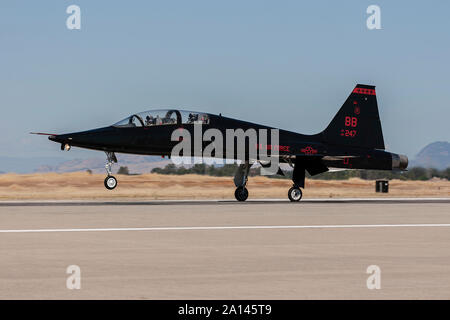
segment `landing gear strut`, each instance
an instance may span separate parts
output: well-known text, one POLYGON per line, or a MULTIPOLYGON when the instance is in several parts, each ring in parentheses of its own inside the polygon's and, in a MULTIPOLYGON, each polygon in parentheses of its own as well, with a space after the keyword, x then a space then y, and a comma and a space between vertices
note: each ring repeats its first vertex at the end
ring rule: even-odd
POLYGON ((107 158, 107 162, 105 166, 105 168, 107 172, 107 176, 104 181, 105 186, 108 190, 112 190, 116 188, 117 184, 117 180, 112 174, 111 168, 113 163, 117 163, 117 159, 114 153, 115 152, 106 152, 107 158))
POLYGON ((240 165, 237 170, 234 177, 234 182, 236 187, 237 187, 235 191, 235 196, 236 200, 241 201, 246 201, 248 197, 248 191, 246 187, 246 186, 248 179, 248 175, 251 164, 247 161, 246 162, 240 165))

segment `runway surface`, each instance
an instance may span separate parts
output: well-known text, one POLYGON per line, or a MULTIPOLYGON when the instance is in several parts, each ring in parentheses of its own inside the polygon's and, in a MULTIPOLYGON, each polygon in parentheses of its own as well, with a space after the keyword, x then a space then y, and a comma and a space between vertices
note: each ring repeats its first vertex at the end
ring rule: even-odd
POLYGON ((221 201, 81 202, 0 202, 0 299, 7 299, 229 299, 385 299, 398 298, 411 299, 424 298, 450 299, 450 199, 390 199, 377 199, 310 200, 302 203, 291 203, 283 200, 253 201, 246 203, 221 201), (81 268, 81 290, 66 289, 66 268, 75 264, 81 268), (378 265, 381 271, 381 290, 368 290, 366 283, 368 276, 366 269, 372 265, 378 265))

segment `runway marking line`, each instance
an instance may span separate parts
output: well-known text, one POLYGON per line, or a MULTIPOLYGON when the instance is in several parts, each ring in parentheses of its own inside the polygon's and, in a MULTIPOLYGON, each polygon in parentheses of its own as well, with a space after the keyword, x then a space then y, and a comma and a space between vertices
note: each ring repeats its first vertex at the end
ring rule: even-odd
POLYGON ((276 229, 334 229, 367 228, 404 228, 427 227, 450 227, 450 224, 375 224, 371 225, 298 225, 262 226, 208 226, 200 227, 202 226, 168 227, 146 227, 126 228, 128 227, 120 228, 83 228, 61 229, 22 229, 0 230, 0 233, 44 233, 67 232, 101 232, 124 231, 190 231, 213 230, 253 230, 276 229))

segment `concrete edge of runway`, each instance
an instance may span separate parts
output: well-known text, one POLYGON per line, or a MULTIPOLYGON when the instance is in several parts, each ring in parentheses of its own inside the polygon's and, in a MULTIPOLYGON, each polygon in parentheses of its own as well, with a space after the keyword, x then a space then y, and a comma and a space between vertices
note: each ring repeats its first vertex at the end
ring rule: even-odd
MULTIPOLYGON (((216 204, 220 205, 233 204, 247 205, 256 204, 287 204, 291 202, 287 199, 252 199, 245 202, 238 202, 233 199, 210 199, 206 200, 146 200, 140 201, 118 200, 34 200, 0 201, 0 207, 25 206, 103 206, 126 205, 207 205, 216 204)), ((300 205, 303 203, 313 204, 334 203, 377 204, 410 203, 450 203, 450 197, 448 198, 329 198, 303 199, 298 203, 291 203, 294 204, 300 205)))

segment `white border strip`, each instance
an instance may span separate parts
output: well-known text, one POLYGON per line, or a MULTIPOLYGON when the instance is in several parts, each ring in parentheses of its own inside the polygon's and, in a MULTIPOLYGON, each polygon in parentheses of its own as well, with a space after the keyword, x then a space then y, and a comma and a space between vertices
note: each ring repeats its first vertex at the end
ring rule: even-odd
POLYGON ((450 227, 450 223, 448 224, 384 224, 362 225, 291 225, 269 226, 196 226, 188 227, 190 226, 180 227, 164 227, 122 228, 89 228, 67 229, 34 229, 0 230, 0 233, 46 233, 69 232, 101 232, 124 231, 189 231, 212 230, 253 230, 276 229, 339 229, 362 228, 405 228, 428 227, 450 227))
MULTIPOLYGON (((236 202, 236 199, 228 199, 173 199, 169 200, 165 199, 157 200, 147 200, 131 199, 127 200, 115 199, 81 200, 0 200, 0 205, 17 204, 60 204, 64 205, 69 204, 93 204, 104 203, 108 204, 111 203, 115 204, 142 203, 190 203, 188 202, 199 203, 236 202)), ((303 202, 364 202, 371 201, 375 202, 384 201, 388 202, 404 201, 418 202, 423 201, 450 201, 450 197, 432 197, 428 198, 424 197, 419 198, 397 197, 375 197, 373 198, 305 198, 300 201, 303 202)), ((246 202, 285 202, 289 203, 288 199, 285 198, 281 199, 274 198, 270 199, 260 198, 246 200, 246 202)))

